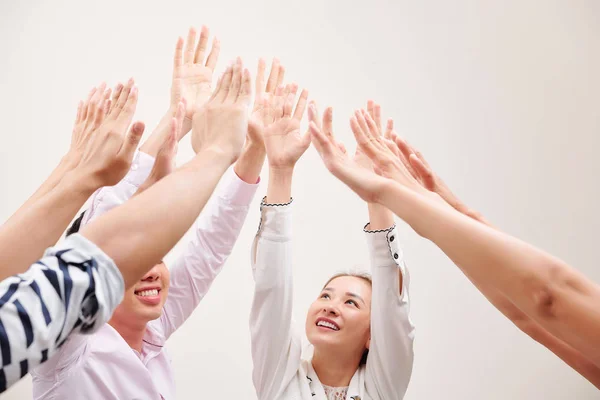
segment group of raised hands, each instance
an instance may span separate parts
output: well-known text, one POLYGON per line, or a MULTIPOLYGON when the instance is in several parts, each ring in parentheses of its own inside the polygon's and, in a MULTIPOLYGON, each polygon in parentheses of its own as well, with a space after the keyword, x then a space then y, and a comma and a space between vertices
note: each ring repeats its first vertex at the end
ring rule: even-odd
MULTIPOLYGON (((70 149, 42 186, 0 229, 0 297, 0 334, 2 364, 0 391, 19 379, 32 367, 50 358, 71 332, 92 332, 107 321, 126 289, 136 282, 169 252, 196 219, 224 172, 237 160, 236 171, 242 179, 257 180, 266 155, 273 180, 284 176, 277 171, 291 170, 312 142, 327 169, 366 202, 383 206, 408 223, 419 234, 440 247, 493 304, 525 332, 546 346, 600 389, 600 287, 563 262, 542 251, 491 227, 483 218, 456 198, 420 153, 396 133, 391 119, 383 128, 380 106, 371 101, 350 116, 349 126, 357 142, 356 154, 349 154, 344 145, 336 139, 332 128, 333 110, 327 107, 321 114, 315 102, 308 100, 308 92, 284 80, 285 70, 275 58, 266 77, 266 63, 260 59, 254 81, 239 57, 226 68, 213 88, 212 82, 221 44, 215 39, 209 49, 209 30, 203 27, 199 35, 191 28, 187 40, 177 40, 169 108, 140 151, 156 158, 155 167, 131 200, 105 214, 55 246, 74 216, 97 189, 118 184, 128 173, 145 129, 143 122, 133 122, 139 93, 133 79, 110 90, 104 83, 91 90, 86 99, 79 104, 70 149), (178 142, 190 131, 195 157, 177 169, 174 163, 178 142), (308 107, 308 131, 301 131, 301 122, 308 107)), ((290 193, 268 193, 269 202, 289 202, 290 193)))

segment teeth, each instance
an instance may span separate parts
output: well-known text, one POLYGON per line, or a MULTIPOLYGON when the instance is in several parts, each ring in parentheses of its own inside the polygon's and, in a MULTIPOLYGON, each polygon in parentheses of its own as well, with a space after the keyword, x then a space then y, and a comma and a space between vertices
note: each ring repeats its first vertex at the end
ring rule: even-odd
POLYGON ((336 331, 340 329, 335 326, 335 325, 329 322, 321 320, 317 324, 317 326, 321 326, 326 327, 332 329, 336 331))
POLYGON ((139 292, 138 292, 135 294, 142 297, 151 296, 157 296, 158 294, 158 290, 156 289, 152 289, 154 290, 147 290, 139 292))

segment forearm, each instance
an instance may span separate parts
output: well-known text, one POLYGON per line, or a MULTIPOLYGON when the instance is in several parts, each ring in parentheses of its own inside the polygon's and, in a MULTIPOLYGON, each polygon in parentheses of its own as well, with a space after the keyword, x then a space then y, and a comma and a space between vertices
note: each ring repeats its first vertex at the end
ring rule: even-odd
MULTIPOLYGON (((176 107, 170 107, 164 115, 148 139, 144 142, 139 150, 153 157, 157 156, 159 150, 164 142, 166 137, 170 131, 170 126, 172 118, 176 115, 176 107)), ((180 135, 179 131, 177 134, 180 135)))
POLYGON ((55 187, 56 187, 63 177, 77 165, 73 157, 68 154, 62 158, 60 162, 50 175, 34 193, 11 217, 11 219, 15 217, 51 191, 55 187))
POLYGON ((32 264, 41 257, 46 249, 56 243, 73 218, 96 188, 86 178, 78 176, 74 170, 72 174, 66 174, 53 189, 29 206, 21 210, 8 221, 0 227, 0 263, 3 267, 0 273, 0 279, 23 272, 32 264))
POLYGON ((600 299, 598 287, 563 262, 517 239, 486 226, 449 208, 444 207, 395 183, 391 183, 383 189, 380 201, 408 223, 422 236, 431 240, 446 253, 459 268, 474 280, 493 287, 550 333, 585 354, 589 354, 591 360, 597 364, 600 359, 600 346, 597 338, 600 331, 600 318, 594 306, 600 299))
POLYGON ((284 204, 289 202, 291 197, 291 188, 292 184, 293 168, 279 169, 270 168, 268 188, 267 189, 267 198, 266 202, 270 204, 284 204))
POLYGON ((375 203, 368 203, 369 225, 369 230, 378 230, 387 229, 394 225, 394 214, 385 207, 379 204, 375 203))
POLYGON ((82 234, 93 242, 112 258, 120 269, 127 288, 138 281, 151 266, 159 262, 191 226, 208 200, 221 177, 230 164, 230 158, 208 151, 203 151, 187 164, 123 205, 112 210, 82 230, 82 234))
POLYGON ((583 376, 595 386, 600 389, 600 368, 593 363, 580 352, 548 332, 538 323, 525 314, 504 296, 491 286, 483 284, 473 279, 467 275, 467 277, 495 308, 496 308, 518 328, 533 339, 551 351, 571 367, 583 376))
POLYGON ((245 148, 234 166, 234 171, 238 177, 247 183, 252 184, 256 183, 259 179, 262 168, 266 155, 264 148, 264 146, 251 143, 247 143, 245 148))

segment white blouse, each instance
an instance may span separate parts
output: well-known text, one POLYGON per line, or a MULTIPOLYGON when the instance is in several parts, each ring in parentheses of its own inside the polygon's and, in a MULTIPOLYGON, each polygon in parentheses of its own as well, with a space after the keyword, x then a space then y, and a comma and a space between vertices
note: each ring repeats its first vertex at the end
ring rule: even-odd
MULTIPOLYGON (((259 400, 291 399, 300 400, 327 400, 324 389, 312 367, 311 360, 301 358, 302 349, 300 332, 294 330, 292 318, 292 300, 293 296, 292 279, 291 204, 279 205, 269 205, 262 203, 261 208, 261 220, 252 250, 252 264, 255 283, 255 290, 250 319, 253 365, 253 381, 259 400)), ((403 398, 411 377, 414 355, 413 351, 414 327, 409 318, 409 277, 398 241, 396 227, 378 231, 365 231, 372 269, 371 343, 367 363, 359 367, 350 382, 346 398, 354 400, 390 400, 403 398), (402 274, 403 289, 400 294, 398 274, 402 274)))

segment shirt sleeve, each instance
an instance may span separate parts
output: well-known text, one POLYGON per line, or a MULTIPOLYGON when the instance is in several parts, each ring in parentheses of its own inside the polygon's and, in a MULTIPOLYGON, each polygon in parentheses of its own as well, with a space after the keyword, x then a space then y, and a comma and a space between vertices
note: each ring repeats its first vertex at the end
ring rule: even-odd
POLYGON ((371 337, 371 343, 366 365, 365 382, 367 392, 374 398, 389 399, 403 399, 411 377, 414 357, 413 345, 415 333, 415 329, 409 317, 409 292, 410 278, 403 259, 403 254, 399 244, 397 230, 395 226, 386 230, 376 231, 369 231, 365 228, 370 257, 372 272, 371 337), (402 291, 400 292, 399 279, 402 274, 402 291))
POLYGON ((185 322, 206 294, 229 256, 236 242, 248 212, 250 204, 258 188, 258 184, 249 184, 240 179, 233 170, 229 169, 223 178, 214 194, 201 213, 195 224, 194 232, 183 252, 176 260, 170 270, 170 283, 169 292, 161 317, 158 321, 163 334, 166 339, 185 322))
POLYGON ((126 175, 117 185, 104 187, 97 190, 92 197, 89 209, 85 213, 80 226, 87 225, 93 220, 125 202, 135 194, 139 187, 148 177, 155 162, 155 158, 147 154, 140 151, 136 151, 129 171, 126 175))
POLYGON ((4 391, 35 367, 51 358, 72 334, 78 333, 87 334, 94 333, 107 322, 124 295, 124 282, 120 272, 112 260, 95 245, 79 234, 74 234, 46 252, 43 258, 35 263, 24 273, 7 278, 0 283, 0 357, 2 364, 0 371, 0 392, 4 391))
POLYGON ((261 208, 261 221, 253 245, 251 258, 255 287, 250 317, 251 345, 253 364, 253 380, 258 400, 270 400, 279 398, 280 394, 297 372, 301 358, 301 347, 300 336, 293 331, 292 308, 293 293, 292 280, 291 204, 270 205, 262 203, 261 208))

